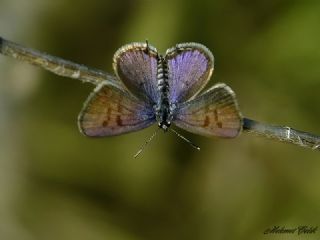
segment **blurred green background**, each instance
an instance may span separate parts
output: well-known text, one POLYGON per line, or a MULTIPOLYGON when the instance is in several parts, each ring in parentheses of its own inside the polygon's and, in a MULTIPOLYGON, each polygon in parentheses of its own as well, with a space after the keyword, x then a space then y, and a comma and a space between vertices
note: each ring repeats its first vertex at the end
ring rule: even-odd
MULTIPOLYGON (((0 240, 80 239, 100 240, 185 239, 320 239, 320 231, 309 236, 287 235, 263 235, 264 230, 273 226, 297 227, 301 225, 320 226, 320 156, 318 152, 243 134, 235 140, 211 139, 182 132, 202 149, 198 152, 172 134, 159 134, 139 158, 133 160, 132 156, 157 127, 155 126, 139 132, 111 138, 97 139, 86 138, 79 133, 76 122, 77 116, 93 86, 70 79, 66 79, 0 55, 0 240)), ((177 43, 190 41, 202 43, 212 50, 216 60, 215 70, 211 84, 224 81, 236 92, 243 115, 264 122, 287 125, 298 129, 320 134, 320 109, 318 105, 320 88, 320 2, 290 0, 277 1, 251 0, 189 1, 185 0, 169 1, 122 0, 118 1, 34 0, 0 0, 0 36, 49 53, 111 72, 113 53, 125 43, 147 40, 161 52, 177 43)))

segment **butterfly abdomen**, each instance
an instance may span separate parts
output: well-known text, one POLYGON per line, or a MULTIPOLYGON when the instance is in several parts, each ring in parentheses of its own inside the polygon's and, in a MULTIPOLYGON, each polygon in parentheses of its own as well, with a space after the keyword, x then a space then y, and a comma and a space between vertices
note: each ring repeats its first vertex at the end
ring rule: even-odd
POLYGON ((159 121, 159 127, 165 129, 170 126, 171 115, 172 115, 170 110, 169 91, 168 72, 168 68, 167 61, 160 55, 158 55, 157 70, 157 76, 158 90, 160 94, 160 97, 157 108, 157 114, 156 112, 158 123, 159 121))
POLYGON ((166 62, 162 56, 159 56, 158 59, 157 69, 157 73, 158 89, 161 94, 161 98, 159 99, 168 100, 169 96, 169 92, 168 73, 168 67, 166 62))

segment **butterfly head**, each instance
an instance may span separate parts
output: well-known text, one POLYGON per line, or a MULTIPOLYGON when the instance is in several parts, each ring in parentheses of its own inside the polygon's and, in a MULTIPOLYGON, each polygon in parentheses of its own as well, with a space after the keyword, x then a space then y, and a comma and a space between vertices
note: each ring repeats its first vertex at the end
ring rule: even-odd
POLYGON ((170 126, 171 126, 171 122, 169 121, 162 121, 158 123, 158 127, 164 130, 164 132, 167 132, 170 126))

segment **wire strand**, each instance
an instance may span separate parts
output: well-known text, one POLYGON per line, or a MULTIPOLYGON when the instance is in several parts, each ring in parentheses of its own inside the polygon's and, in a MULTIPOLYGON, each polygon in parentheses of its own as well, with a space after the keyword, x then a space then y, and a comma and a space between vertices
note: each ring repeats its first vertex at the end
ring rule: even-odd
POLYGON ((310 148, 314 150, 320 150, 320 136, 313 134, 297 130, 287 126, 278 126, 269 124, 261 123, 257 121, 245 118, 243 120, 243 131, 245 132, 252 133, 256 135, 261 136, 278 141, 286 142, 297 145, 303 147, 310 148))

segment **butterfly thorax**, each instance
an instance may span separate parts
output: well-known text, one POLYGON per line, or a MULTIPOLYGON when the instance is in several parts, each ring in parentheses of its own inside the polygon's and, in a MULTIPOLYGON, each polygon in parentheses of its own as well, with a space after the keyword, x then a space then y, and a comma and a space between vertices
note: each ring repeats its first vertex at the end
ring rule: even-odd
POLYGON ((160 55, 158 55, 157 70, 157 76, 158 90, 160 94, 160 98, 157 104, 156 109, 156 117, 158 122, 158 126, 164 130, 165 132, 170 127, 172 118, 172 113, 170 105, 169 96, 169 89, 168 74, 168 70, 167 61, 160 55))

